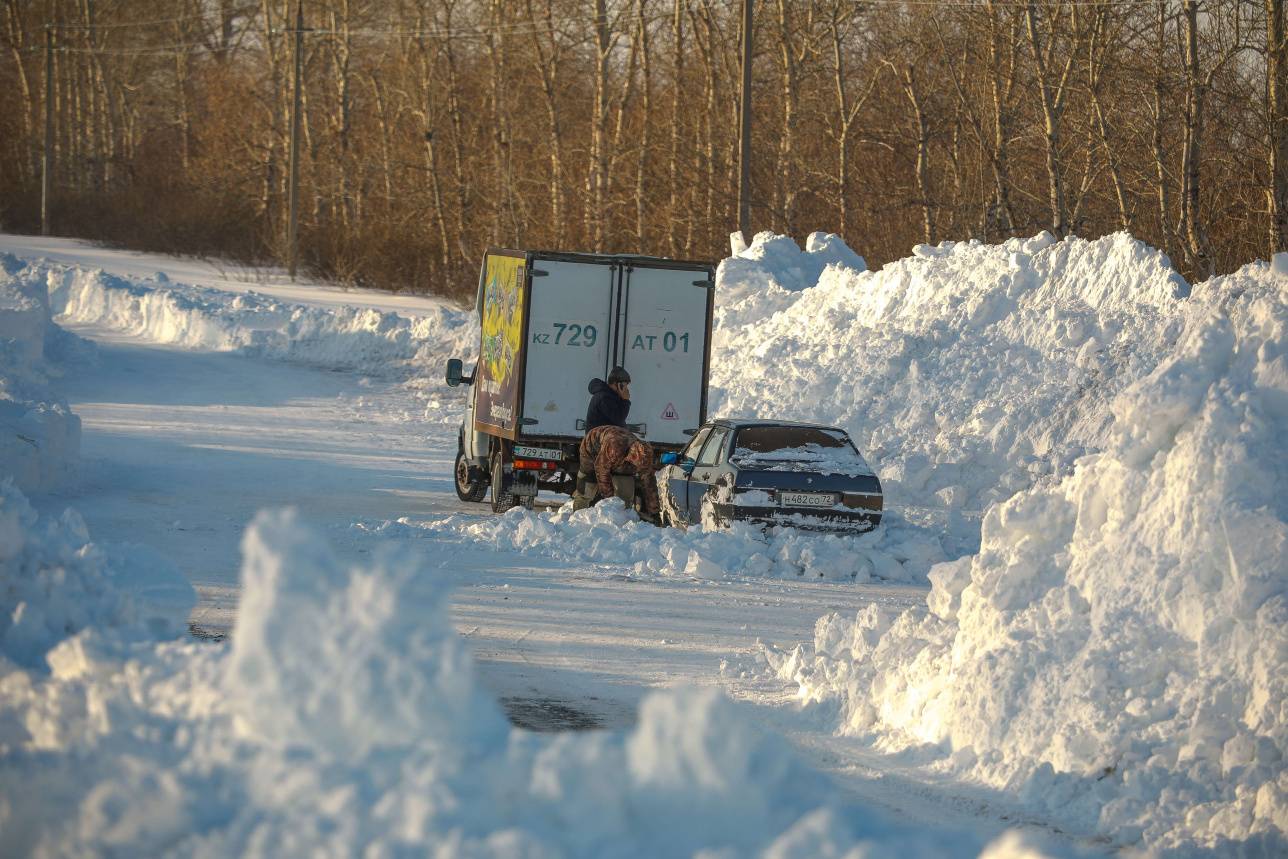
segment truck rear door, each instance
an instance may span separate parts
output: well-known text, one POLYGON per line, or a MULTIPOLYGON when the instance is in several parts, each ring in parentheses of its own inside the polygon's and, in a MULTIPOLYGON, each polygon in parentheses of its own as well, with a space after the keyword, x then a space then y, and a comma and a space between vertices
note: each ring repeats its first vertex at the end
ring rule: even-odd
POLYGON ((682 446, 691 440, 684 430, 696 430, 704 421, 708 318, 711 296, 705 271, 627 265, 626 290, 619 322, 624 335, 620 339, 620 362, 631 375, 631 408, 627 422, 642 427, 644 437, 649 443, 682 446))
POLYGON ((590 379, 606 375, 612 338, 613 299, 617 284, 617 267, 606 263, 558 261, 538 258, 532 265, 540 274, 534 274, 531 283, 531 307, 527 335, 522 435, 579 438, 585 433, 577 427, 577 421, 584 420, 589 399, 587 388, 590 379))

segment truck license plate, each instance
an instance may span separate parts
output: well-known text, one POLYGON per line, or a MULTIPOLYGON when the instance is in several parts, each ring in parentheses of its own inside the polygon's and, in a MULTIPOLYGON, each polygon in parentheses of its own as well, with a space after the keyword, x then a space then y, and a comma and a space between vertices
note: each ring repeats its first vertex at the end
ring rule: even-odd
POLYGON ((515 445, 513 450, 515 457, 545 460, 558 462, 563 460, 563 454, 561 450, 515 445))
POLYGON ((835 502, 835 495, 828 493, 782 492, 781 497, 783 506, 811 507, 820 508, 833 506, 835 502))

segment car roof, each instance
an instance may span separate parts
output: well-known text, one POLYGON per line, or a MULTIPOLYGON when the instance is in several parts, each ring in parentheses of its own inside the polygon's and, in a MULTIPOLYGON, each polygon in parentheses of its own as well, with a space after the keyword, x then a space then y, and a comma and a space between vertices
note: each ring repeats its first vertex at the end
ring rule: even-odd
POLYGON ((718 418, 708 422, 714 425, 726 426, 735 429, 754 427, 787 427, 831 430, 845 433, 842 428, 827 424, 780 420, 749 418, 718 418))

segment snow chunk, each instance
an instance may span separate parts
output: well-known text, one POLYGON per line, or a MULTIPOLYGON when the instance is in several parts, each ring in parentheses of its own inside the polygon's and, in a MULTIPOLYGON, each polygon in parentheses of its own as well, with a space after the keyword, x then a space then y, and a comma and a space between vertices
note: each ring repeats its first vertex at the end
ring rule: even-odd
POLYGON ((70 509, 60 519, 42 521, 10 479, 0 483, 0 656, 26 668, 42 668, 51 649, 77 632, 91 627, 109 631, 122 640, 143 641, 176 636, 186 631, 187 616, 195 602, 195 592, 178 570, 151 551, 133 546, 102 547, 90 542, 84 522, 70 509))
POLYGON ((406 746, 425 739, 457 746, 494 741, 504 724, 498 710, 474 687, 468 654, 447 620, 446 589, 434 583, 406 553, 382 551, 373 569, 345 571, 333 557, 320 535, 300 526, 292 512, 260 513, 244 539, 243 590, 224 687, 246 732, 283 747, 304 742, 338 757, 361 758, 378 746, 406 746))

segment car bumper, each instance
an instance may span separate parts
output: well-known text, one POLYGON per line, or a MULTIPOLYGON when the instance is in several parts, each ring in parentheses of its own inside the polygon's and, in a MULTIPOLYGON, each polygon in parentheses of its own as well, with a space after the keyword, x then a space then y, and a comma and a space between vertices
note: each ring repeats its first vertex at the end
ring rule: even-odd
POLYGON ((841 510, 813 510, 806 508, 787 508, 775 506, 761 506, 719 505, 715 507, 716 516, 723 521, 743 522, 761 526, 780 526, 812 531, 840 533, 864 533, 880 525, 882 511, 865 509, 841 510))

